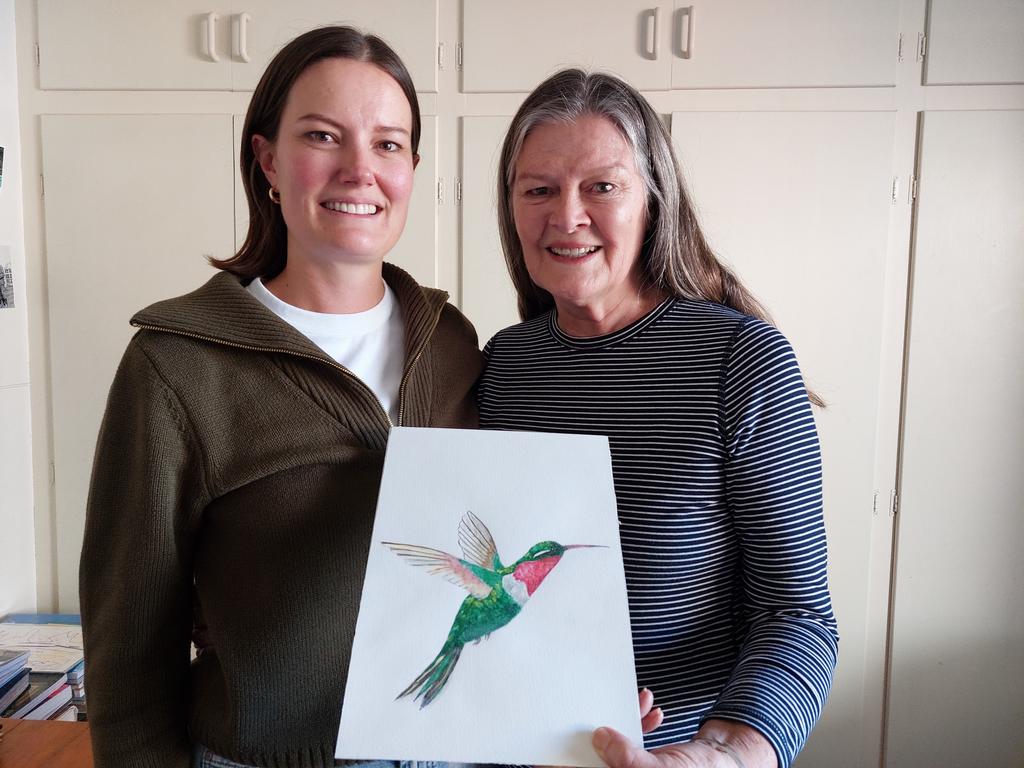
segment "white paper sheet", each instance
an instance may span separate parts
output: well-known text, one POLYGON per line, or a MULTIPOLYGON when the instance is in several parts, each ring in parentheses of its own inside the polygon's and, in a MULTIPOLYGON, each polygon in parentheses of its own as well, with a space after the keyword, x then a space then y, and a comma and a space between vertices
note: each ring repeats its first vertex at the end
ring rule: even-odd
POLYGON ((641 743, 634 664, 610 459, 606 437, 529 433, 397 428, 391 432, 347 684, 336 755, 340 758, 602 766, 589 741, 594 728, 608 724, 641 743), (490 530, 503 565, 510 566, 540 540, 607 547, 567 550, 513 620, 477 644, 467 644, 442 691, 424 708, 411 696, 395 699, 438 654, 468 591, 410 563, 380 542, 394 542, 429 547, 463 558, 458 539, 459 523, 469 510, 490 530))

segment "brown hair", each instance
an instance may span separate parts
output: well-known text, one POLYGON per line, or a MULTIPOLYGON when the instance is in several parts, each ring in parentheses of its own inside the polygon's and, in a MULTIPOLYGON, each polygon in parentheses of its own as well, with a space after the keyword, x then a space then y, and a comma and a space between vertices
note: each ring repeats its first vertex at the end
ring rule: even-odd
MULTIPOLYGON (((717 259, 701 230, 686 188, 670 135, 655 110, 636 89, 613 75, 565 68, 543 81, 523 102, 512 121, 502 147, 497 180, 498 224, 507 266, 517 294, 520 319, 532 319, 555 307, 551 294, 533 282, 528 273, 514 219, 511 198, 517 160, 529 132, 541 124, 573 122, 586 115, 605 117, 616 126, 634 152, 635 163, 647 189, 647 225, 639 260, 644 287, 660 290, 664 295, 717 302, 774 325, 767 311, 731 270, 717 259)), ((815 393, 807 392, 815 405, 825 404, 815 393)))
POLYGON ((268 194, 270 185, 262 171, 252 145, 253 135, 261 135, 271 141, 276 140, 281 117, 292 86, 305 70, 320 61, 332 58, 350 59, 373 64, 391 76, 401 88, 409 103, 412 115, 411 146, 413 155, 417 155, 421 129, 420 111, 412 78, 402 61, 392 48, 380 38, 346 26, 329 26, 311 30, 295 38, 281 49, 269 64, 255 90, 247 112, 241 140, 240 157, 241 174, 249 211, 249 226, 245 241, 235 256, 222 260, 210 260, 213 266, 245 278, 271 279, 284 269, 287 256, 287 229, 279 206, 271 202, 268 194))

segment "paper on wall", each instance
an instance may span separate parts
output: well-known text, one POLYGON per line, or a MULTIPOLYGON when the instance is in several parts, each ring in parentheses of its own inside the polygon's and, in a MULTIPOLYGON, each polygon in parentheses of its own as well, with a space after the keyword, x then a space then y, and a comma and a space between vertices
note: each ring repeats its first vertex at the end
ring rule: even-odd
POLYGON ((11 252, 8 246, 0 245, 0 309, 15 307, 15 299, 13 270, 11 262, 11 252))

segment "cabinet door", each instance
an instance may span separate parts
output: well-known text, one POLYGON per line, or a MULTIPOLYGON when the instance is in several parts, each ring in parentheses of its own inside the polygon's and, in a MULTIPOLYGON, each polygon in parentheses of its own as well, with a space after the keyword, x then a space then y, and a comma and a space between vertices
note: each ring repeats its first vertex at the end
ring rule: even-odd
POLYGON ((554 71, 569 66, 604 69, 615 72, 641 90, 664 90, 670 86, 670 53, 668 49, 668 30, 672 4, 666 0, 619 0, 613 3, 596 3, 591 0, 519 0, 513 4, 506 0, 463 0, 463 90, 467 92, 528 92, 554 71))
POLYGON ((928 112, 923 121, 907 370, 891 657, 887 766, 1020 768, 1024 747, 1024 559, 1020 556, 1024 533, 1024 293, 1024 218, 1020 215, 1024 189, 1024 111, 928 112))
POLYGON ((770 3, 757 0, 677 0, 672 26, 672 88, 804 87, 893 85, 896 77, 899 3, 889 0, 865 0, 853 3, 842 0, 776 0, 770 3))
POLYGON ((348 24, 379 36, 395 49, 409 70, 418 91, 437 92, 437 0, 303 0, 285 4, 276 0, 234 0, 235 6, 231 20, 232 52, 235 59, 233 86, 234 90, 254 90, 267 64, 282 46, 298 35, 315 27, 331 24, 348 24), (244 61, 240 44, 243 36, 248 63, 244 61))
POLYGON ((475 326, 481 345, 485 344, 498 330, 519 322, 515 294, 505 265, 495 212, 497 168, 501 145, 512 116, 463 117, 463 202, 461 222, 461 240, 462 310, 475 326))
POLYGON ((157 3, 144 3, 121 0, 68 2, 64 0, 38 0, 39 76, 41 89, 96 90, 229 90, 231 86, 231 64, 228 21, 230 3, 218 5, 190 0, 167 0, 157 3), (215 63, 209 54, 207 34, 212 22, 213 26, 215 63))
POLYGON ((57 542, 58 596, 61 611, 78 610, 78 567, 86 499, 95 443, 107 393, 121 355, 134 330, 127 324, 132 314, 149 303, 192 290, 213 274, 206 257, 224 258, 233 252, 233 147, 230 116, 188 115, 98 116, 43 115, 42 131, 50 342, 50 358, 57 542))
MULTIPOLYGON (((405 230, 393 249, 385 258, 388 262, 396 264, 408 272, 423 286, 438 287, 437 210, 437 169, 438 163, 437 116, 424 115, 421 121, 420 162, 415 170, 413 191, 405 230)), ((240 173, 236 172, 234 201, 235 221, 235 249, 241 246, 247 233, 249 216, 246 196, 242 186, 240 173)), ((234 146, 239 146, 244 124, 244 115, 234 115, 233 119, 234 133, 234 146)))
POLYGON ((405 230, 393 249, 385 258, 409 272, 421 285, 437 287, 438 283, 437 169, 438 165, 437 116, 423 116, 420 149, 421 159, 415 171, 414 186, 405 230))
POLYGON ((925 63, 925 82, 930 85, 939 84, 979 84, 1024 83, 1024 0, 930 0, 928 17, 927 52, 925 63))
POLYGON ((798 764, 836 768, 859 768, 863 734, 862 696, 867 635, 868 569, 870 553, 885 261, 890 210, 890 171, 895 121, 893 113, 707 113, 673 113, 672 134, 705 232, 717 254, 734 267, 742 280, 764 303, 795 348, 807 384, 825 399, 828 408, 815 411, 823 453, 825 514, 828 539, 830 584, 841 637, 840 663, 828 705, 798 764))

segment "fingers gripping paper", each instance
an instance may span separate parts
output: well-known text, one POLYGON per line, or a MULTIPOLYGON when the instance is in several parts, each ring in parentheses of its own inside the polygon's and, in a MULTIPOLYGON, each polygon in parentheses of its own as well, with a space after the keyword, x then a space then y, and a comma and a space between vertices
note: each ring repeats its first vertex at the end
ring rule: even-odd
POLYGON ((628 609, 608 445, 605 437, 533 433, 397 428, 390 435, 344 700, 336 754, 337 758, 602 766, 589 741, 594 728, 608 724, 641 744, 628 609))

